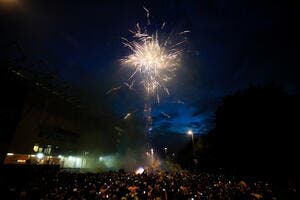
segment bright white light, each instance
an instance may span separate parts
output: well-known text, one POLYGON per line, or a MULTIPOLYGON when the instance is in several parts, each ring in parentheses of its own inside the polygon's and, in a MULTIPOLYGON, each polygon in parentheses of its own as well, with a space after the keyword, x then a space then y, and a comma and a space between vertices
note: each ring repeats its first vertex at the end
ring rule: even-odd
POLYGON ((138 168, 135 172, 135 174, 142 174, 144 172, 144 168, 142 167, 138 168))
POLYGON ((187 134, 192 135, 193 133, 190 129, 187 133, 187 134))
POLYGON ((38 153, 37 156, 38 159, 42 159, 44 156, 44 154, 42 153, 38 153))
POLYGON ((102 161, 103 159, 103 157, 101 155, 99 158, 99 161, 102 161))
POLYGON ((76 157, 75 160, 75 167, 77 168, 81 168, 81 164, 82 160, 80 157, 76 157))
POLYGON ((68 159, 69 160, 73 162, 74 161, 74 157, 73 156, 69 156, 68 159))
POLYGON ((62 155, 58 155, 58 158, 63 159, 63 156, 62 155))
POLYGON ((13 156, 15 154, 11 153, 7 153, 7 156, 13 156))
POLYGON ((106 167, 111 169, 116 167, 116 157, 112 155, 108 155, 106 156, 102 156, 102 160, 101 161, 105 166, 106 167))
POLYGON ((83 164, 82 165, 83 161, 82 157, 71 156, 71 155, 67 157, 65 157, 61 155, 57 156, 60 157, 62 160, 63 158, 64 163, 64 167, 71 168, 81 168, 83 164))

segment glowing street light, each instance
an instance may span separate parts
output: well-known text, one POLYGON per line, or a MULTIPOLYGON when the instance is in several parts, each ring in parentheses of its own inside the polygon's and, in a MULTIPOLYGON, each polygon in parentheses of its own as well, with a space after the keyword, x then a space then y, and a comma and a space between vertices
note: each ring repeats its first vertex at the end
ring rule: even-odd
POLYGON ((192 131, 193 130, 189 130, 187 133, 189 136, 190 134, 192 138, 192 142, 194 146, 194 136, 192 135, 194 135, 192 131))
POLYGON ((193 134, 192 130, 190 130, 186 133, 189 135, 191 135, 192 139, 192 145, 193 151, 193 155, 195 155, 194 146, 194 132, 193 134))

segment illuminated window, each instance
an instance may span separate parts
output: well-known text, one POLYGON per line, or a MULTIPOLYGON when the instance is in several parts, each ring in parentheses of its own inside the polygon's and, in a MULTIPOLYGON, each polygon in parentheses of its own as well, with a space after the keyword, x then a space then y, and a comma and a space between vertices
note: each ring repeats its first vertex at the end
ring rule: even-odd
POLYGON ((49 155, 51 152, 51 145, 46 145, 48 146, 44 149, 44 153, 49 155))
POLYGON ((39 146, 38 145, 34 145, 33 150, 35 151, 33 152, 38 152, 39 148, 39 146))

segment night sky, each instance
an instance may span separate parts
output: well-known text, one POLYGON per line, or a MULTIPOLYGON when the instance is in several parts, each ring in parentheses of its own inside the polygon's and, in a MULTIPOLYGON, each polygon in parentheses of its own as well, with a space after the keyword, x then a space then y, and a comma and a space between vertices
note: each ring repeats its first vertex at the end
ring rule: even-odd
POLYGON ((12 42, 17 41, 21 44, 26 54, 32 61, 42 59, 47 61, 51 69, 60 80, 67 82, 78 91, 83 102, 100 107, 108 107, 120 117, 124 117, 126 113, 136 111, 132 117, 143 119, 144 94, 141 92, 129 91, 124 88, 107 96, 105 91, 123 84, 129 76, 128 70, 118 61, 129 53, 128 49, 123 47, 121 37, 130 37, 128 30, 138 22, 145 24, 146 20, 144 6, 150 10, 150 18, 153 23, 158 25, 167 22, 166 31, 180 32, 186 30, 192 31, 187 36, 188 40, 184 46, 184 52, 181 65, 176 73, 176 77, 169 84, 170 96, 162 95, 160 104, 153 103, 153 133, 160 132, 175 134, 184 134, 188 129, 192 129, 197 134, 204 134, 214 126, 213 122, 214 112, 224 95, 232 94, 251 85, 275 83, 280 85, 287 91, 291 93, 299 93, 298 65, 299 67, 298 50, 296 39, 300 36, 297 30, 299 14, 295 7, 286 1, 230 0, 208 0, 186 1, 177 0, 143 1, 139 0, 131 1, 95 1, 40 1, 18 0, 0 0, 0 15, 1 31, 0 43, 2 47, 12 42), (170 118, 164 116, 161 112, 169 114, 170 118))

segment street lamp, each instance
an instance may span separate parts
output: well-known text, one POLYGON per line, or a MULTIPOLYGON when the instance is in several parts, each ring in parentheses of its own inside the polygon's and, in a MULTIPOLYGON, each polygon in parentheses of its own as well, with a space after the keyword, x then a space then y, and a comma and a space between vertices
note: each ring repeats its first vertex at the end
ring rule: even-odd
POLYGON ((190 130, 186 133, 189 135, 191 135, 192 139, 192 143, 193 155, 195 155, 194 146, 194 135, 192 131, 193 130, 190 130))
POLYGON ((167 155, 167 147, 164 148, 165 154, 166 157, 167 155))
POLYGON ((189 130, 187 133, 189 136, 190 134, 192 138, 192 142, 194 146, 194 136, 192 135, 194 135, 192 131, 193 130, 189 130))

